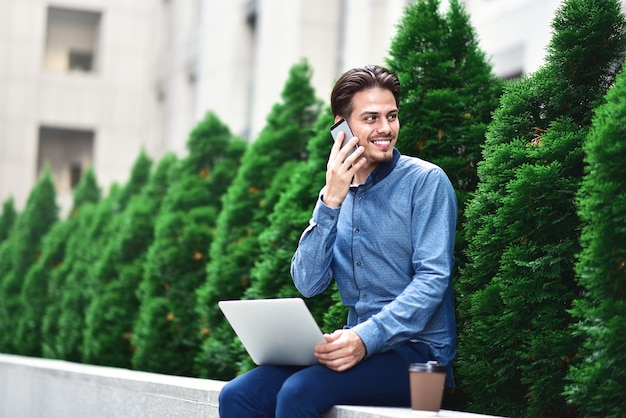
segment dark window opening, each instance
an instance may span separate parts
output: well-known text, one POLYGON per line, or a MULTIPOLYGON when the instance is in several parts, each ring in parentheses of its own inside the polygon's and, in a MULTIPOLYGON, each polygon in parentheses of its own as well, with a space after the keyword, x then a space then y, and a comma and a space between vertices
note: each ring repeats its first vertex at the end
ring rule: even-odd
POLYGON ((76 188, 76 187, 79 183, 82 176, 82 166, 78 163, 72 163, 70 166, 70 186, 72 190, 76 188))
POLYGON ((70 51, 69 56, 69 70, 74 71, 91 72, 93 68, 93 54, 90 52, 74 51, 70 51))

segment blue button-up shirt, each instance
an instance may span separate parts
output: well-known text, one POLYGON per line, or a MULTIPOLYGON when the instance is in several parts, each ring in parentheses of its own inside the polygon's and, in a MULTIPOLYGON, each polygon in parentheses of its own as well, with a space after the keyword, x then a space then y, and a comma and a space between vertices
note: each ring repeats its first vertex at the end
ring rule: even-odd
POLYGON ((333 209, 323 204, 323 189, 308 227, 304 232, 292 260, 291 271, 295 286, 306 297, 312 297, 324 291, 334 278, 337 283, 342 301, 349 309, 347 325, 359 335, 366 347, 368 356, 388 350, 409 341, 418 341, 429 345, 432 358, 449 367, 448 385, 452 384, 451 365, 456 349, 456 332, 451 278, 454 262, 453 256, 457 211, 456 197, 449 180, 441 168, 423 160, 402 155, 395 149, 393 159, 378 166, 369 176, 364 184, 352 187, 340 208, 333 209))

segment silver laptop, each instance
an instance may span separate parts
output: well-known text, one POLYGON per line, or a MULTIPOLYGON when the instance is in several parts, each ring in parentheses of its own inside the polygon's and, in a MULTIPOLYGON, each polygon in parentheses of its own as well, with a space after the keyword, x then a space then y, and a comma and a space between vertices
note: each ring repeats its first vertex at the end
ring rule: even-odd
POLYGON ((314 355, 314 346, 325 341, 323 334, 303 300, 299 298, 280 298, 278 299, 239 300, 220 301, 218 305, 222 311, 254 362, 258 365, 280 365, 305 366, 319 363, 314 355))

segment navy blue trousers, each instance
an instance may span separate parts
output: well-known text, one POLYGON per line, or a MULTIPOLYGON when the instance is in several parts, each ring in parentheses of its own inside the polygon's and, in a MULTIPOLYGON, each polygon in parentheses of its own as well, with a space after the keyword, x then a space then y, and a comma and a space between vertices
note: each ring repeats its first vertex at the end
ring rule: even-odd
POLYGON ((408 343, 386 352, 374 355, 350 369, 343 372, 335 372, 322 365, 317 365, 306 367, 260 366, 233 379, 224 386, 219 395, 219 410, 221 418, 240 418, 265 417, 292 418, 319 417, 334 405, 340 404, 349 405, 410 406, 410 388, 408 371, 410 363, 422 363, 430 360, 428 346, 420 343, 408 343))

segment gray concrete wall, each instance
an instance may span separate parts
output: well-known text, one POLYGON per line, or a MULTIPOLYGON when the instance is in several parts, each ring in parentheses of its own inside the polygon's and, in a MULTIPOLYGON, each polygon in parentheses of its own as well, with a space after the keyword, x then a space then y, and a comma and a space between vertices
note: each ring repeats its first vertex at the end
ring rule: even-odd
MULTIPOLYGON (((72 363, 63 361, 32 358, 0 354, 0 418, 97 418, 142 417, 159 418, 164 417, 207 418, 218 417, 218 394, 225 382, 164 375, 113 368, 72 363)), ((324 418, 416 417, 409 408, 384 408, 336 406, 324 418)), ((437 416, 451 418, 477 418, 486 416, 453 411, 442 411, 437 416)))
POLYGON ((0 418, 59 418, 82 417, 96 418, 143 417, 218 417, 217 406, 217 396, 224 383, 216 381, 170 376, 112 368, 77 364, 61 361, 0 355, 0 418))

